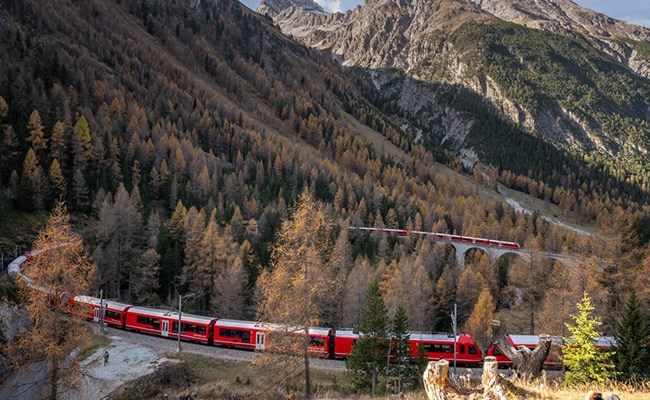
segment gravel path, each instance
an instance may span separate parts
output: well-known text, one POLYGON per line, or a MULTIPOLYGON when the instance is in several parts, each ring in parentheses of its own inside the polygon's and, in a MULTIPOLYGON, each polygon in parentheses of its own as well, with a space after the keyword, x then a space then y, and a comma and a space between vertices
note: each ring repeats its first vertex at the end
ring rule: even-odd
MULTIPOLYGON (((105 328, 105 335, 112 341, 107 347, 98 349, 82 363, 83 378, 75 384, 76 388, 67 390, 61 399, 66 400, 98 400, 107 399, 110 394, 122 385, 130 381, 153 372, 162 364, 170 360, 164 354, 178 353, 178 340, 164 338, 111 328, 105 328), (105 365, 102 357, 105 350, 109 351, 109 361, 105 365)), ((181 342, 181 352, 233 360, 250 361, 257 356, 255 352, 181 342)), ((345 363, 339 360, 313 359, 311 365, 315 368, 345 370, 345 363)))
POLYGON ((121 385, 141 376, 154 372, 160 365, 168 360, 152 348, 144 346, 138 342, 115 335, 108 332, 107 337, 112 341, 107 347, 98 349, 90 356, 83 361, 81 367, 83 374, 81 380, 75 383, 76 388, 68 389, 60 398, 64 400, 83 400, 104 399, 121 385), (105 349, 110 353, 109 361, 104 363, 103 356, 105 349))

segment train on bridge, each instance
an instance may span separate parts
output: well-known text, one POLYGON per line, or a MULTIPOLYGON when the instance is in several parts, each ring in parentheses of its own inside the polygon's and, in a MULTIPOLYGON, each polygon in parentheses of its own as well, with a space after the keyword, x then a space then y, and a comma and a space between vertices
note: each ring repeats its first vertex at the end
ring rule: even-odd
POLYGON ((482 238, 476 237, 442 233, 421 231, 417 230, 410 230, 391 228, 356 227, 350 226, 349 230, 357 230, 362 232, 391 234, 402 237, 413 235, 419 235, 433 238, 437 240, 462 243, 467 243, 479 245, 513 249, 521 249, 520 243, 515 242, 482 238))

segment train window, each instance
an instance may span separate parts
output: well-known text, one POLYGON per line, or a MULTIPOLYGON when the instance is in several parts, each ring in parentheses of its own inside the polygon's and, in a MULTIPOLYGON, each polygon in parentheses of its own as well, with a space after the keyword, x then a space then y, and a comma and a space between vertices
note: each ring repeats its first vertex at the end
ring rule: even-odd
POLYGON ((105 318, 107 318, 119 320, 121 319, 121 314, 122 313, 118 312, 107 310, 105 313, 105 318))
POLYGON ((491 353, 495 356, 500 355, 502 354, 498 348, 496 347, 493 348, 493 353, 491 353))
POLYGON ((322 347, 325 345, 325 341, 323 338, 315 337, 310 337, 310 341, 309 345, 311 346, 322 347))
MULTIPOLYGON (((181 333, 193 333, 201 335, 205 335, 207 329, 203 326, 199 326, 190 324, 183 323, 181 326, 181 333)), ((171 332, 173 333, 177 333, 178 331, 178 322, 173 322, 171 332)))
POLYGON ((250 341, 250 331, 231 329, 227 329, 221 328, 219 331, 219 335, 223 337, 238 338, 242 340, 242 342, 249 343, 250 341))
POLYGON ((137 324, 147 325, 151 326, 154 329, 159 329, 160 325, 160 320, 149 317, 141 316, 138 315, 136 319, 137 324))
POLYGON ((443 353, 452 353, 453 355, 453 345, 443 344, 430 344, 428 345, 427 345, 425 350, 426 352, 443 353))
POLYGON ((468 348, 468 353, 471 354, 478 354, 477 348, 475 346, 471 345, 469 345, 468 348))
POLYGON ((465 354, 465 345, 460 345, 460 349, 459 353, 461 354, 465 354))
POLYGON ((183 323, 181 327, 182 331, 182 333, 193 333, 203 335, 205 335, 206 331, 205 327, 203 326, 183 323))

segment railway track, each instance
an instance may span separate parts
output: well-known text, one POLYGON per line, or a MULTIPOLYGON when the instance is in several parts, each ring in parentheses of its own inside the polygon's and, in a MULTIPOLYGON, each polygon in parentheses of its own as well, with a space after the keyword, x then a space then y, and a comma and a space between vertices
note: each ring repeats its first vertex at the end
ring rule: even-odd
MULTIPOLYGON (((105 327, 104 332, 107 336, 123 338, 131 342, 135 342, 145 347, 148 347, 162 355, 166 353, 178 353, 178 341, 174 338, 166 338, 150 335, 109 327, 105 327)), ((183 353, 188 353, 217 358, 240 361, 250 362, 260 355, 257 352, 217 346, 210 346, 187 342, 181 342, 181 348, 183 353)), ((342 370, 346 370, 345 362, 341 360, 334 360, 322 358, 312 358, 310 365, 315 368, 323 369, 342 370)), ((96 327, 97 323, 89 323, 96 327)))

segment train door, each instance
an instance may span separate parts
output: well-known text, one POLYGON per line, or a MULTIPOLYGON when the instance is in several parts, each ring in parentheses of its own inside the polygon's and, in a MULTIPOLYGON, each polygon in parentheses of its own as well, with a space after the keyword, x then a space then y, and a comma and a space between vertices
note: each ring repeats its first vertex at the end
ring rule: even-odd
POLYGON ((161 334, 163 337, 167 337, 168 336, 169 326, 169 321, 165 320, 162 320, 162 327, 161 334))
POLYGON ((256 332, 256 339, 255 350, 264 350, 265 344, 265 333, 263 332, 256 332))
POLYGON ((100 308, 93 308, 93 322, 99 322, 100 320, 100 316, 99 318, 100 312, 100 308))

